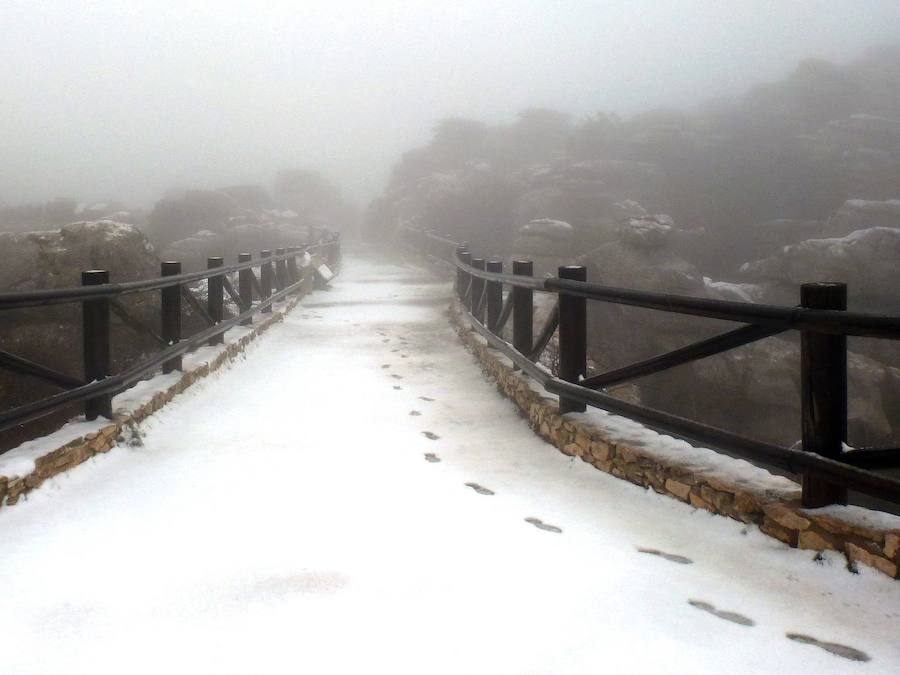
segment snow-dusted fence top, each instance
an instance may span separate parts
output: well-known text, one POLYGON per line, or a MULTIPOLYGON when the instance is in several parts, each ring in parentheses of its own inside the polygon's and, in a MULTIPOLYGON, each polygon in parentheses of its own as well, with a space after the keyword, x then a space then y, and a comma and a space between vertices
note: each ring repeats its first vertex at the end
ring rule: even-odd
POLYGON ((743 458, 801 475, 803 507, 815 507, 847 502, 848 489, 900 504, 900 481, 877 473, 871 469, 900 466, 900 448, 865 448, 847 451, 847 336, 900 340, 900 317, 847 311, 847 287, 841 283, 810 283, 801 287, 801 307, 789 307, 690 297, 606 286, 588 281, 585 266, 560 266, 557 277, 534 278, 531 260, 513 261, 512 274, 504 274, 502 261, 473 257, 467 244, 420 230, 401 228, 405 244, 433 260, 451 264, 456 270, 456 293, 475 330, 548 391, 559 396, 560 412, 584 411, 588 405, 621 414, 665 432, 714 446, 743 458), (613 397, 599 390, 733 349, 792 329, 801 332, 801 387, 802 451, 747 438, 720 428, 613 397), (588 378, 586 300, 618 304, 743 323, 742 327, 642 361, 588 378), (533 292, 556 293, 557 303, 535 340, 533 333, 533 292), (559 341, 558 378, 537 363, 556 332, 559 341), (512 344, 501 338, 501 330, 512 316, 512 344), (504 285, 511 289, 504 299, 504 285))
POLYGON ((240 254, 237 264, 225 266, 223 257, 209 257, 207 270, 182 274, 180 262, 161 262, 161 277, 124 283, 110 283, 108 270, 91 270, 82 272, 82 287, 0 293, 0 311, 69 303, 80 303, 82 307, 84 378, 79 378, 53 369, 0 349, 0 367, 21 375, 38 378, 64 391, 5 411, 0 414, 0 432, 83 402, 86 419, 112 418, 111 397, 161 368, 164 373, 181 369, 181 355, 205 343, 218 344, 224 342, 224 332, 236 325, 250 325, 256 313, 271 313, 273 303, 299 291, 302 284, 318 272, 311 268, 301 273, 297 259, 316 252, 332 267, 340 261, 340 239, 336 233, 327 233, 318 243, 263 251, 256 261, 248 253, 240 254), (116 374, 110 373, 110 314, 115 314, 126 326, 152 337, 161 347, 160 351, 116 374), (160 292, 160 332, 130 314, 118 300, 122 295, 159 290, 160 292), (182 299, 205 321, 206 327, 187 338, 182 338, 182 299), (205 305, 191 290, 187 284, 208 279, 205 305), (226 318, 225 292, 238 308, 237 314, 226 318), (234 288, 227 274, 238 274, 238 289, 234 288))

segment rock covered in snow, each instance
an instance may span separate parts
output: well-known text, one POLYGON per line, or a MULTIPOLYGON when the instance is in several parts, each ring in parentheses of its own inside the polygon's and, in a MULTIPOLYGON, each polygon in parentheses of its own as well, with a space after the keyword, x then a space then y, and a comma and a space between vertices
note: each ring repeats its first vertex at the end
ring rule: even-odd
POLYGON ((674 231, 674 221, 669 215, 656 215, 633 218, 629 218, 618 224, 617 229, 617 234, 624 243, 637 248, 654 249, 666 247, 671 243, 674 231))
POLYGON ((820 281, 847 282, 851 306, 857 309, 870 309, 890 312, 900 310, 896 292, 900 285, 900 228, 874 227, 855 231, 844 237, 807 240, 801 243, 784 247, 775 255, 743 265, 740 270, 743 277, 750 282, 771 284, 778 289, 798 295, 800 284, 820 281))
POLYGON ((519 234, 523 236, 543 238, 554 241, 570 241, 574 230, 569 223, 563 221, 546 218, 532 220, 520 229, 519 234))
POLYGON ((745 302, 760 302, 764 293, 763 287, 755 284, 746 284, 723 281, 716 281, 708 277, 703 277, 704 284, 710 293, 714 297, 725 300, 745 302))
POLYGON ((114 281, 129 281, 159 275, 158 261, 154 249, 142 232, 134 225, 107 220, 74 222, 55 230, 21 233, 0 233, 0 288, 7 290, 19 290, 80 285, 80 272, 90 269, 108 269, 114 281))
POLYGON ((295 223, 283 222, 237 222, 217 232, 206 229, 201 230, 188 237, 173 242, 163 249, 162 257, 167 260, 181 261, 185 270, 205 269, 208 256, 223 256, 227 261, 234 262, 240 253, 250 253, 257 258, 261 250, 298 245, 312 241, 310 228, 295 223))
POLYGON ((513 243, 513 257, 529 259, 533 261, 535 268, 534 273, 539 276, 546 273, 555 274, 559 266, 573 262, 573 247, 572 243, 573 229, 569 223, 563 221, 544 218, 532 220, 520 229, 513 243))
POLYGON ((900 228, 900 199, 894 199, 882 201, 852 199, 846 201, 827 221, 823 230, 823 236, 838 237, 843 237, 857 230, 880 227, 891 228, 900 228))

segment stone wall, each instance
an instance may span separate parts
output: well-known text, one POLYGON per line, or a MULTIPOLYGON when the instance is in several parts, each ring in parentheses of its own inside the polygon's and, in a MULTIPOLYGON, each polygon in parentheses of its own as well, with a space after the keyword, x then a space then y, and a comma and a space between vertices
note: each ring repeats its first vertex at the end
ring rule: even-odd
POLYGON ((73 468, 96 454, 108 452, 121 442, 125 442, 136 434, 139 424, 197 381, 228 364, 245 350, 248 345, 264 332, 281 321, 303 298, 313 290, 313 274, 308 274, 300 293, 288 299, 286 303, 269 314, 257 314, 252 329, 237 340, 224 346, 213 358, 192 369, 185 370, 177 381, 164 389, 157 391, 146 401, 132 410, 117 411, 113 420, 98 430, 78 437, 36 458, 34 471, 23 475, 0 475, 0 507, 15 505, 22 496, 39 487, 49 478, 73 468))
POLYGON ((900 518, 856 507, 835 506, 822 509, 804 509, 800 507, 800 486, 786 479, 777 479, 783 487, 765 489, 741 476, 736 459, 724 458, 716 464, 716 470, 702 468, 672 456, 662 456, 634 441, 624 441, 574 415, 561 415, 555 397, 544 392, 519 371, 513 370, 511 363, 473 330, 457 304, 451 309, 451 318, 463 342, 475 355, 485 372, 495 381, 500 392, 514 401, 535 432, 564 453, 579 458, 600 470, 705 510, 758 526, 760 530, 792 547, 814 551, 834 550, 845 554, 850 571, 855 571, 861 562, 897 579, 900 566, 900 518), (730 461, 736 463, 733 475, 720 469, 730 461))

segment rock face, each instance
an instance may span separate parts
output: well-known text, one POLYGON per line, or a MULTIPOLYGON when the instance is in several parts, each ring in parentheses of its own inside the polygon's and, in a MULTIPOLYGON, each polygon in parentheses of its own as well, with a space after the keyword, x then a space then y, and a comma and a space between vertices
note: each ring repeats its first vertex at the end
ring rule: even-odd
POLYGON ((519 172, 515 178, 522 190, 514 210, 514 222, 525 222, 538 219, 558 219, 569 223, 573 229, 572 241, 579 250, 586 250, 598 245, 609 237, 616 224, 628 218, 640 218, 648 215, 642 203, 655 211, 663 207, 665 178, 659 167, 651 163, 616 160, 600 160, 584 161, 560 160, 552 163, 533 166, 519 172))
POLYGON ((848 284, 849 306, 854 309, 895 313, 900 312, 897 290, 900 286, 900 228, 873 227, 869 229, 857 230, 841 238, 809 239, 798 244, 786 246, 770 257, 745 264, 741 269, 742 276, 749 282, 768 285, 769 289, 767 295, 770 301, 796 302, 799 284, 820 281, 840 281, 848 284))
POLYGON ((106 220, 75 222, 56 230, 15 234, 0 233, 0 288, 7 290, 24 290, 79 285, 81 271, 89 269, 109 269, 114 281, 129 281, 158 275, 159 265, 153 248, 140 230, 133 225, 106 220))
POLYGON ((742 251, 748 260, 762 259, 781 249, 786 246, 794 244, 810 239, 824 236, 824 222, 815 220, 776 219, 755 224, 750 230, 742 251))
POLYGON ((520 229, 513 243, 513 258, 533 260, 535 276, 542 276, 547 273, 555 274, 559 266, 570 263, 573 258, 573 228, 568 222, 544 218, 532 220, 520 229))
MULTIPOLYGON (((696 268, 673 252, 665 243, 667 225, 644 226, 649 221, 640 221, 639 225, 622 227, 617 238, 592 250, 577 260, 586 265, 589 280, 611 286, 711 298, 702 276, 696 268)), ((600 369, 616 368, 676 347, 709 332, 709 322, 679 315, 592 301, 588 303, 589 352, 600 369)))
POLYGON ((822 231, 822 237, 843 237, 857 230, 880 227, 885 228, 900 228, 900 199, 877 201, 853 199, 846 201, 827 221, 822 231))
MULTIPOLYGON (((654 407, 771 442, 792 444, 800 437, 799 346, 795 336, 773 338, 637 380, 616 392, 654 407)), ((756 302, 767 292, 772 279, 784 278, 794 297, 788 304, 796 304, 797 284, 809 269, 798 267, 795 276, 771 262, 771 276, 750 277, 760 284, 731 284, 704 278, 697 269, 673 252, 668 223, 631 220, 618 230, 617 239, 593 249, 579 260, 588 266, 588 279, 607 285, 684 295, 756 302)), ((734 328, 732 323, 592 301, 588 303, 589 356, 601 372, 628 365, 734 328)), ((851 408, 849 412, 850 444, 879 445, 900 439, 896 415, 890 415, 900 395, 900 372, 867 355, 851 352, 848 361, 851 408)), ((809 264, 823 264, 828 247, 858 246, 864 241, 865 250, 836 252, 834 258, 862 273, 867 260, 879 270, 879 254, 884 261, 882 278, 885 289, 896 288, 896 256, 897 231, 876 228, 857 235, 848 242, 833 240, 811 249, 809 264)))
POLYGON ((236 262, 238 254, 247 252, 258 258, 261 250, 296 245, 312 241, 313 234, 308 227, 300 225, 295 222, 281 221, 282 217, 273 216, 273 220, 266 222, 237 222, 217 232, 206 229, 201 230, 188 237, 173 242, 164 248, 161 255, 162 259, 181 261, 186 272, 207 268, 207 258, 211 256, 224 256, 226 263, 236 262))
MULTIPOLYGON (((85 221, 67 225, 58 230, 17 234, 0 234, 0 288, 7 290, 45 289, 80 285, 80 272, 90 269, 108 269, 112 281, 129 281, 159 276, 159 261, 144 235, 135 226, 111 221, 85 221)), ((81 309, 77 303, 6 312, 0 330, 0 348, 77 377, 82 376, 81 309)), ((112 357, 114 371, 124 367, 146 352, 158 348, 153 339, 137 332, 112 318, 112 357)), ((0 407, 9 408, 60 391, 36 379, 0 371, 0 407)), ((158 293, 142 293, 122 297, 119 302, 134 316, 156 329, 159 322, 158 293)))

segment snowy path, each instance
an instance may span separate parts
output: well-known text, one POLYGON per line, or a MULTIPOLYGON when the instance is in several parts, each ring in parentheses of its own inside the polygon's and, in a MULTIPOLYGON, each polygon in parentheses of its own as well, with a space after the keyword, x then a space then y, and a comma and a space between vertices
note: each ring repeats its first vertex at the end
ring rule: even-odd
POLYGON ((450 290, 419 271, 348 258, 332 292, 312 295, 233 367, 196 386, 146 423, 144 447, 120 447, 47 484, 18 506, 0 511, 0 642, 3 673, 758 673, 900 673, 900 585, 868 570, 851 576, 837 555, 817 565, 809 552, 791 550, 759 533, 607 476, 539 441, 458 343, 443 314, 450 290), (872 661, 855 662, 785 634, 796 633, 862 650, 872 661))

